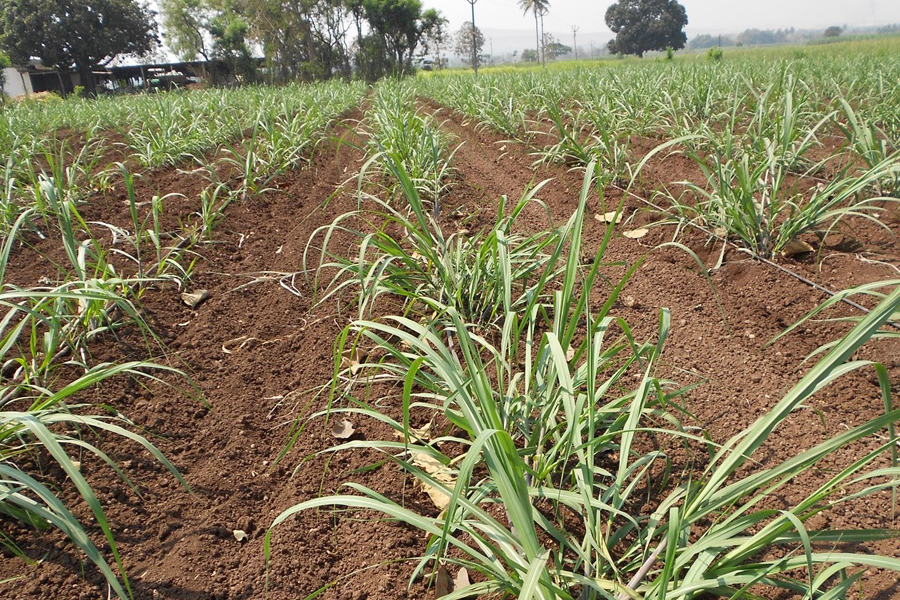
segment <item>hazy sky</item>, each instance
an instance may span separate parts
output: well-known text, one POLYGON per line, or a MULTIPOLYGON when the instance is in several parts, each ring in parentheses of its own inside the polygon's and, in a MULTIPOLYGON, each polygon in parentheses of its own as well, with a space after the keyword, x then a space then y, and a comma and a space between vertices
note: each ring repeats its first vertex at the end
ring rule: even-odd
MULTIPOLYGON (((823 29, 831 25, 867 25, 900 23, 900 0, 680 0, 686 9, 689 21, 688 33, 709 32, 739 32, 749 28, 772 29, 794 27, 801 29, 823 29)), ((550 0, 550 11, 544 20, 545 29, 555 33, 570 32, 573 25, 579 26, 581 32, 608 32, 604 22, 605 11, 614 0, 550 0)), ((476 25, 486 28, 503 29, 527 29, 533 26, 533 17, 524 16, 516 0, 477 0, 475 6, 476 25)), ((469 20, 471 8, 467 0, 422 0, 424 8, 438 8, 449 20, 451 30, 456 30, 465 20, 469 20)))

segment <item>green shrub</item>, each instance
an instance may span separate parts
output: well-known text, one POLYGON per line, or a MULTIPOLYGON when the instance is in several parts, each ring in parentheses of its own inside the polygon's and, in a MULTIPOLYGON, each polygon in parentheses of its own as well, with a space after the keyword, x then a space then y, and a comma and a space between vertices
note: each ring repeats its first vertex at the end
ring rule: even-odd
MULTIPOLYGON (((11 66, 11 61, 9 57, 4 53, 0 51, 0 96, 4 96, 3 92, 5 92, 6 80, 4 69, 11 66)), ((1 100, 5 98, 0 98, 1 100)))

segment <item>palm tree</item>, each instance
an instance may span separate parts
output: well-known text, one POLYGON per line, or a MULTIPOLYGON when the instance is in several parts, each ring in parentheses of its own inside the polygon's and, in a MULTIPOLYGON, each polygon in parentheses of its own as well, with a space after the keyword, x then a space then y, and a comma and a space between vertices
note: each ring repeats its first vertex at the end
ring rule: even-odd
POLYGON ((536 39, 536 46, 537 56, 540 61, 541 57, 541 48, 539 26, 539 17, 546 13, 549 9, 549 0, 519 0, 519 6, 523 9, 523 13, 527 14, 530 10, 533 14, 535 19, 536 39))

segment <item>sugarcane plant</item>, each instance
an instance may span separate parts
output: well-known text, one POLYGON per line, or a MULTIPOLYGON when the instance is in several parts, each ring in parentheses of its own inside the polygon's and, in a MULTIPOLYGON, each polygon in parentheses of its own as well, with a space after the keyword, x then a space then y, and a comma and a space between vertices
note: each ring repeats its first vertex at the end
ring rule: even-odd
POLYGON ((682 424, 683 410, 677 400, 686 390, 660 377, 659 366, 672 322, 663 309, 655 336, 639 343, 625 322, 611 313, 620 285, 596 301, 584 293, 599 276, 603 248, 589 268, 583 267, 578 253, 583 207, 573 217, 570 254, 549 298, 541 295, 523 311, 504 313, 499 337, 483 336, 453 307, 431 299, 444 317, 424 323, 400 315, 353 322, 337 342, 336 358, 350 348, 366 348, 367 358, 349 367, 337 358, 331 408, 314 418, 358 413, 391 425, 399 439, 350 441, 323 452, 339 452, 352 448, 376 448, 419 481, 440 508, 440 514, 417 511, 362 485, 347 484, 350 493, 314 498, 287 509, 274 519, 264 541, 268 561, 273 531, 299 512, 316 508, 370 510, 418 528, 428 535, 425 552, 416 562, 413 578, 463 567, 478 574, 475 581, 443 597, 451 599, 494 593, 545 599, 737 597, 765 587, 814 598, 843 598, 869 566, 900 571, 900 559, 855 552, 847 545, 896 536, 892 530, 813 530, 806 525, 812 517, 836 506, 896 486, 899 468, 876 463, 896 445, 893 424, 900 416, 890 401, 891 388, 885 368, 852 357, 900 307, 900 289, 895 289, 758 420, 720 445, 682 424), (778 427, 819 390, 851 371, 873 367, 887 408, 884 414, 762 470, 751 468, 758 452, 778 427), (771 502, 781 490, 848 445, 886 432, 872 450, 829 473, 812 491, 778 509, 771 502), (355 396, 356 381, 394 382, 403 392, 395 405, 355 396), (446 422, 445 435, 429 434, 411 427, 411 416, 446 422), (695 452, 693 460, 677 469, 667 451, 676 448, 695 452), (449 440, 463 451, 450 456, 441 450, 449 440))

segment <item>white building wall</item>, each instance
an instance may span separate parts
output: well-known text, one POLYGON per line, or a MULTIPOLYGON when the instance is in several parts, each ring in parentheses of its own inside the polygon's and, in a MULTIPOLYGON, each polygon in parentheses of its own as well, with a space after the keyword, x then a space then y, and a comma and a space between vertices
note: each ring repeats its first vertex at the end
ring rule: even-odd
POLYGON ((8 67, 3 69, 3 73, 5 77, 5 84, 2 92, 8 97, 16 97, 34 93, 33 89, 31 85, 30 77, 27 73, 21 74, 15 67, 8 67))

